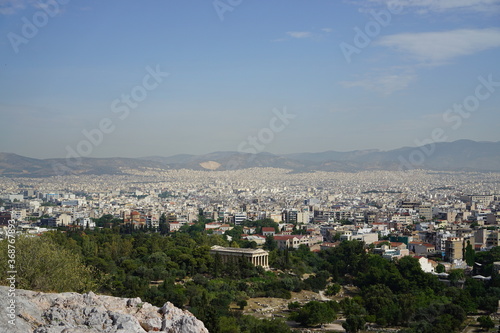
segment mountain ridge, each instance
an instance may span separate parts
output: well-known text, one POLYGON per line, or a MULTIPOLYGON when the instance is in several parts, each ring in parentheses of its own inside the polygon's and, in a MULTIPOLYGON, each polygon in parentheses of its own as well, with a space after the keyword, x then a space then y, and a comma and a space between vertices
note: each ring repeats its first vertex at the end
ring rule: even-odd
POLYGON ((417 147, 403 147, 386 151, 371 149, 342 152, 332 150, 314 153, 275 154, 264 152, 253 154, 230 151, 219 151, 201 155, 179 154, 165 157, 160 155, 137 158, 114 157, 110 158, 96 158, 84 157, 76 159, 53 158, 47 159, 37 159, 10 153, 0 153, 0 176, 17 177, 44 177, 71 174, 79 175, 94 174, 126 174, 133 172, 152 170, 190 169, 195 170, 234 170, 259 167, 285 168, 296 172, 323 171, 333 171, 354 172, 368 170, 397 170, 420 169, 442 171, 461 171, 500 172, 500 142, 461 140, 450 142, 440 142, 417 147))

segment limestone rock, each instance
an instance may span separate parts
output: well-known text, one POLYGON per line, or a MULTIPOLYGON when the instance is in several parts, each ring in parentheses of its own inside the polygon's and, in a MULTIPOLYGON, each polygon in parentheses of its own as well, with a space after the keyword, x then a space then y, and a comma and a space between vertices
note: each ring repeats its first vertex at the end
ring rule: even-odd
POLYGON ((0 297, 3 306, 0 315, 0 332, 25 333, 29 332, 38 333, 146 333, 157 332, 180 333, 209 333, 203 323, 188 311, 177 308, 169 302, 165 303, 163 307, 159 308, 143 301, 139 298, 128 299, 101 295, 95 295, 92 291, 86 294, 70 293, 43 293, 24 290, 14 290, 15 296, 10 298, 8 287, 0 286, 0 297), (11 300, 15 300, 15 314, 10 313, 4 304, 9 305, 11 300))
POLYGON ((217 170, 221 165, 220 163, 213 161, 207 161, 199 163, 200 166, 206 169, 211 170, 217 170))

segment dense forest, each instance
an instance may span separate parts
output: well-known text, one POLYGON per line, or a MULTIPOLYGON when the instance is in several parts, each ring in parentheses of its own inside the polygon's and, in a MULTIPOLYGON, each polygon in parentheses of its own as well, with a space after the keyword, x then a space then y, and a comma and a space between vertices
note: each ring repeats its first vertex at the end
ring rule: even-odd
MULTIPOLYGON (((496 311, 500 297, 500 277, 492 271, 493 261, 500 261, 500 246, 486 252, 475 253, 476 273, 492 277, 491 281, 481 282, 465 276, 463 270, 452 270, 447 284, 439 281, 437 277, 422 271, 416 258, 408 257, 392 262, 370 253, 364 243, 356 241, 346 241, 334 248, 319 252, 312 252, 304 246, 294 250, 278 250, 271 236, 263 246, 271 252, 269 258, 272 270, 266 271, 243 260, 223 264, 219 257, 210 255, 210 247, 214 245, 241 247, 256 247, 254 243, 239 239, 239 229, 228 232, 234 237, 229 243, 224 236, 206 234, 203 219, 172 234, 167 234, 162 226, 159 231, 124 226, 110 216, 104 216, 96 222, 109 227, 100 229, 64 229, 48 232, 39 237, 18 237, 16 255, 18 277, 17 288, 56 292, 71 291, 84 292, 89 290, 120 297, 138 297, 159 307, 169 300, 178 307, 188 309, 205 323, 210 332, 289 332, 291 328, 281 319, 261 320, 242 313, 241 309, 245 307, 249 298, 264 297, 291 298, 291 292, 325 290, 326 295, 334 295, 345 285, 357 286, 360 293, 340 301, 325 302, 311 301, 305 304, 289 301, 290 319, 310 327, 333 321, 341 313, 346 319, 344 326, 347 332, 358 332, 368 323, 401 328, 400 332, 450 332, 459 330, 468 314, 480 311, 486 314, 496 311)), ((7 244, 3 240, 0 258, 0 276, 2 283, 6 283, 7 244)), ((270 220, 250 222, 257 227, 274 225, 270 220)), ((489 324, 487 315, 482 317, 489 324)))

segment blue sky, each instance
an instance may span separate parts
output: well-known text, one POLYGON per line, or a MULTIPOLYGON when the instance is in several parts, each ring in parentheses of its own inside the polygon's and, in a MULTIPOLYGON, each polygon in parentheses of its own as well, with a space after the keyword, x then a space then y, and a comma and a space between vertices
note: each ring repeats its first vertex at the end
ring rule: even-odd
POLYGON ((433 140, 433 130, 442 129, 440 140, 470 139, 480 141, 499 141, 500 107, 500 60, 500 0, 382 0, 360 1, 293 0, 269 1, 230 0, 205 1, 157 0, 138 1, 0 0, 0 150, 38 158, 65 157, 72 150, 83 156, 93 157, 171 155, 182 153, 198 154, 216 151, 236 151, 252 137, 259 138, 259 150, 275 153, 338 151, 376 148, 386 150, 433 140), (276 114, 285 111, 291 117, 276 130, 270 127, 276 114), (471 111, 453 111, 454 104, 465 104, 471 111), (132 96, 134 108, 121 99, 126 95, 132 96), (155 80, 150 71, 165 73, 155 80), (85 133, 93 133, 93 142, 85 133), (493 82, 486 88, 484 80, 493 82))

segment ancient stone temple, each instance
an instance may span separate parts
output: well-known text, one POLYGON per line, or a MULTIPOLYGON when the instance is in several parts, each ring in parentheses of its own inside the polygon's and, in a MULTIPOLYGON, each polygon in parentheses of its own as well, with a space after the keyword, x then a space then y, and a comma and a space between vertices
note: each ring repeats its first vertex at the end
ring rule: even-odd
POLYGON ((261 266, 264 268, 269 268, 268 257, 269 256, 268 252, 262 249, 238 248, 228 247, 224 247, 216 245, 212 247, 210 252, 212 255, 219 254, 224 264, 231 260, 235 261, 242 257, 249 261, 251 263, 256 266, 261 266))

